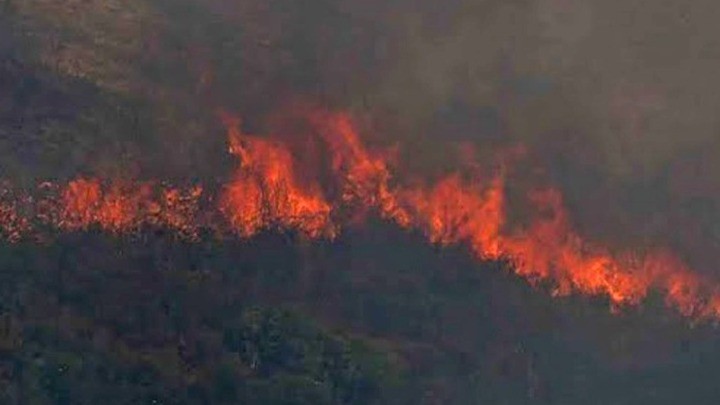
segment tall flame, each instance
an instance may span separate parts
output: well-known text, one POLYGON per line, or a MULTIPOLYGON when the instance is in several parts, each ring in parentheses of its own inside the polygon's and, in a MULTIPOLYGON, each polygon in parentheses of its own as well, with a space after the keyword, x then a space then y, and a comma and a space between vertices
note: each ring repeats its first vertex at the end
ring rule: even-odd
POLYGON ((335 232, 330 217, 332 206, 322 197, 318 186, 314 184, 306 188, 301 187, 294 171, 294 162, 291 152, 282 144, 268 140, 241 134, 239 119, 223 114, 222 118, 228 128, 229 151, 240 159, 240 169, 233 180, 227 187, 221 199, 221 209, 239 234, 246 237, 251 236, 263 228, 273 225, 300 230, 312 237, 334 236, 335 232))
POLYGON ((37 235, 44 226, 65 232, 96 229, 114 234, 133 233, 145 228, 165 228, 189 240, 198 239, 202 229, 209 229, 220 235, 229 232, 247 239, 265 229, 291 230, 316 238, 335 238, 341 230, 348 212, 361 218, 373 213, 404 228, 418 230, 432 243, 442 245, 465 244, 479 260, 507 258, 512 264, 516 273, 533 283, 550 282, 559 296, 575 292, 606 296, 615 307, 638 304, 652 288, 664 293, 667 304, 687 316, 706 319, 720 319, 720 289, 690 269, 676 256, 663 248, 650 251, 613 253, 608 249, 585 240, 573 228, 558 190, 551 188, 537 189, 528 194, 528 201, 536 212, 527 226, 509 226, 504 170, 489 176, 455 172, 433 183, 414 181, 410 184, 401 184, 394 174, 387 155, 369 150, 362 142, 355 124, 348 114, 312 109, 304 118, 312 128, 311 132, 329 153, 327 169, 333 182, 332 189, 341 191, 336 196, 323 186, 321 179, 307 179, 292 147, 274 136, 259 137, 243 133, 240 120, 229 114, 220 114, 227 129, 229 152, 238 159, 238 168, 216 198, 209 195, 202 186, 179 188, 151 182, 108 181, 92 178, 77 178, 64 185, 44 183, 31 195, 21 195, 5 185, 0 196, 0 236, 11 242, 37 235))

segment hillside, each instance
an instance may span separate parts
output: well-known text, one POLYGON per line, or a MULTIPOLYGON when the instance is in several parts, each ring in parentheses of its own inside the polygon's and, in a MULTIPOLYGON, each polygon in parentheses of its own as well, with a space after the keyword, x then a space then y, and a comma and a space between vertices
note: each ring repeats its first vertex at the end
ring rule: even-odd
MULTIPOLYGON (((311 240, 300 232, 267 230, 252 238, 218 239, 206 234, 191 242, 160 228, 116 236, 98 228, 54 234, 42 241, 0 242, 0 402, 12 404, 231 404, 484 404, 562 404, 713 403, 720 395, 713 380, 720 371, 720 337, 715 326, 683 318, 653 292, 639 306, 612 310, 607 297, 553 296, 551 285, 532 285, 511 271, 511 262, 475 259, 466 245, 442 247, 385 220, 375 219, 332 240, 311 240)), ((351 1, 93 0, 2 0, 0 12, 0 178, 16 187, 29 189, 44 181, 65 181, 81 175, 140 180, 159 179, 176 184, 222 184, 235 167, 217 111, 227 110, 244 117, 243 127, 261 134, 272 111, 293 98, 311 99, 365 116, 386 103, 377 90, 391 55, 404 50, 390 39, 399 33, 373 17, 393 18, 399 5, 373 1, 362 7, 351 1)), ((447 149, 438 148, 436 157, 421 157, 407 165, 447 166, 447 149)), ((408 130, 407 116, 386 111, 386 129, 408 130)), ((480 124, 461 115, 455 124, 438 125, 458 131, 480 124)), ((419 139, 417 151, 435 147, 435 140, 419 139)), ((393 140, 379 137, 368 141, 387 147, 393 140)))

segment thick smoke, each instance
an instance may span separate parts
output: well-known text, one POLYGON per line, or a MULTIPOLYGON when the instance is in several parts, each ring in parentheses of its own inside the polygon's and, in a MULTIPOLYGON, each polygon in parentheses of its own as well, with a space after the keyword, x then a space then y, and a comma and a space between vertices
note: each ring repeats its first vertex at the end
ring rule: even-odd
MULTIPOLYGON (((207 178, 230 173, 233 163, 224 149, 224 129, 217 118, 218 108, 239 114, 248 133, 268 133, 268 117, 296 96, 334 108, 349 109, 366 127, 367 141, 388 146, 398 143, 402 165, 432 173, 457 168, 457 144, 474 144, 479 160, 491 160, 497 150, 523 143, 528 155, 507 186, 544 181, 560 186, 577 228, 588 237, 616 246, 670 245, 697 269, 712 271, 717 260, 719 187, 715 170, 720 152, 715 109, 720 103, 720 96, 710 84, 720 67, 720 45, 715 24, 720 14, 717 1, 631 0, 621 2, 552 0, 525 1, 473 0, 429 1, 406 0, 236 1, 223 0, 135 1, 122 12, 106 7, 102 1, 91 1, 81 7, 69 7, 63 2, 9 2, 2 11, 23 24, 18 41, 30 41, 33 51, 50 70, 97 86, 92 95, 113 101, 100 108, 96 102, 78 114, 101 118, 82 121, 83 139, 94 139, 69 155, 56 156, 45 141, 36 160, 58 162, 50 173, 100 170, 87 161, 117 162, 121 150, 145 176, 164 178, 207 178), (108 21, 98 27, 90 22, 108 21)), ((18 172, 27 172, 31 164, 18 165, 18 172)), ((24 42, 14 48, 31 49, 24 42)))
POLYGON ((713 1, 632 0, 621 2, 549 0, 531 1, 363 1, 353 0, 319 1, 230 2, 218 0, 207 3, 167 3, 161 10, 184 29, 162 34, 197 49, 189 70, 204 78, 202 90, 208 105, 235 108, 250 131, 264 132, 267 115, 297 95, 334 107, 351 109, 357 117, 369 117, 369 141, 389 145, 399 141, 406 166, 431 173, 456 169, 456 144, 475 144, 479 158, 491 158, 498 149, 522 143, 529 149, 527 166, 517 171, 514 184, 535 183, 539 177, 561 187, 577 227, 589 237, 613 246, 671 246, 699 270, 712 271, 719 257, 715 249, 720 222, 716 219, 720 193, 714 168, 720 154, 715 113, 720 97, 709 83, 720 68, 720 50, 715 23, 720 15, 720 5, 713 1), (195 8, 202 9, 208 19, 199 18, 195 8))
POLYGON ((579 228, 589 236, 614 245, 671 245, 698 268, 712 271, 717 260, 718 206, 720 195, 715 169, 718 160, 717 113, 720 97, 709 83, 720 68, 720 49, 715 22, 720 15, 718 2, 636 1, 616 2, 545 0, 535 2, 469 1, 450 2, 439 9, 435 2, 405 4, 379 18, 394 53, 385 60, 371 90, 365 96, 371 108, 392 116, 396 135, 418 145, 414 157, 426 161, 428 166, 437 165, 437 155, 450 140, 476 142, 480 149, 519 142, 529 146, 532 165, 545 171, 548 180, 561 186, 579 228))

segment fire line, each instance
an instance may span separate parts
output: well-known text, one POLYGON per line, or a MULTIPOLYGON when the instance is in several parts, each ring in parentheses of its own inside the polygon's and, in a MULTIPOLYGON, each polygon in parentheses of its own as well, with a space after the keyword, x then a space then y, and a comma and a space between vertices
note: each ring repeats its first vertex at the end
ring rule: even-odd
POLYGON ((635 305, 642 301, 652 288, 662 292, 668 305, 687 317, 717 320, 720 316, 720 294, 718 288, 693 271, 673 253, 661 248, 652 251, 615 253, 583 239, 572 227, 558 190, 551 188, 535 190, 528 195, 528 202, 541 213, 522 229, 509 229, 503 170, 488 178, 451 174, 431 184, 419 181, 409 185, 396 185, 387 156, 371 151, 365 146, 351 117, 346 113, 315 109, 302 113, 312 128, 311 134, 327 153, 328 169, 334 193, 326 192, 327 186, 319 179, 307 178, 288 143, 274 136, 260 137, 242 133, 239 118, 225 113, 220 116, 227 129, 229 152, 238 159, 238 166, 229 183, 222 185, 219 195, 209 197, 202 186, 182 188, 151 182, 110 181, 94 178, 77 178, 65 184, 43 183, 32 193, 20 193, 7 184, 0 195, 0 233, 9 243, 34 238, 45 229, 67 232, 97 229, 113 234, 128 234, 147 228, 165 228, 188 240, 198 239, 203 229, 249 238, 263 230, 280 229, 299 232, 311 238, 335 238, 347 224, 340 212, 350 212, 355 221, 373 213, 403 228, 421 231, 431 243, 442 245, 466 244, 477 259, 510 259, 516 273, 532 283, 550 281, 559 296, 574 293, 607 296, 613 306, 635 305))

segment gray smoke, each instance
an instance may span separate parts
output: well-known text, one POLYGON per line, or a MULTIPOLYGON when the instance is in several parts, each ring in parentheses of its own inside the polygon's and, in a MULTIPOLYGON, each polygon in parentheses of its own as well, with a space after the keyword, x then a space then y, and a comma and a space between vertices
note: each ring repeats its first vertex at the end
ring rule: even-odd
POLYGON ((720 155, 717 112, 720 96, 712 84, 720 68, 720 33, 715 24, 720 16, 720 3, 709 1, 633 0, 622 2, 543 0, 504 2, 455 2, 439 11, 431 4, 418 5, 379 21, 390 26, 394 53, 367 96, 373 108, 393 112, 398 134, 429 150, 419 156, 432 156, 441 141, 466 140, 488 147, 504 143, 522 142, 528 145, 537 164, 546 170, 550 180, 562 188, 580 231, 613 246, 670 245, 701 270, 712 271, 718 259, 720 186, 717 168, 720 155))
MULTIPOLYGON (((27 119, 21 123, 25 135, 7 141, 6 150, 16 150, 37 137, 39 146, 26 154, 49 167, 41 175, 103 166, 86 162, 141 162, 137 172, 177 178, 222 176, 235 164, 225 153, 222 127, 216 120, 217 107, 240 113, 248 132, 264 133, 266 117, 292 97, 309 98, 334 107, 350 109, 368 125, 371 143, 391 144, 400 141, 408 167, 435 173, 454 169, 456 143, 475 143, 480 157, 489 157, 499 147, 521 143, 528 145, 530 167, 518 172, 520 178, 541 169, 544 179, 562 188, 579 230, 588 236, 614 246, 670 245, 698 267, 712 272, 718 259, 720 188, 717 172, 720 150, 717 119, 720 94, 713 86, 720 64, 720 3, 713 0, 628 0, 621 2, 594 0, 272 0, 136 0, 126 9, 107 7, 98 0, 74 9, 50 2, 8 2, 0 16, 16 24, 17 45, 2 34, 0 52, 20 49, 36 55, 50 74, 40 69, 36 76, 63 79, 58 91, 68 93, 67 98, 98 101, 80 103, 77 123, 48 137, 46 128, 65 127, 65 118, 49 117, 54 125, 30 126, 27 119), (119 160, 102 156, 130 156, 119 160)), ((37 165, 21 163, 1 167, 7 173, 25 173, 37 165)), ((5 93, 33 93, 17 86, 14 79, 5 93)), ((15 125, 2 131, 18 134, 15 125)))

